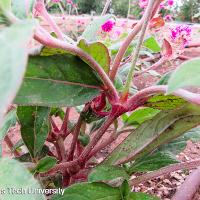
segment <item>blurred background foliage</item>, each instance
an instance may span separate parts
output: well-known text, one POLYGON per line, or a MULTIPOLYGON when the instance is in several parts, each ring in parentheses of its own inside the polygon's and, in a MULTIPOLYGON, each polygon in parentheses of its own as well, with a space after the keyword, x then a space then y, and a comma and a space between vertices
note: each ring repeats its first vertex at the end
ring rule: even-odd
MULTIPOLYGON (((170 11, 176 21, 177 20, 191 22, 200 22, 200 0, 175 0, 176 4, 176 6, 170 11)), ((81 14, 96 14, 96 15, 100 14, 103 9, 104 3, 105 5, 105 0, 73 0, 74 3, 77 4, 78 8, 78 13, 81 14)), ((112 0, 112 3, 109 9, 109 12, 114 14, 119 17, 127 17, 129 8, 129 0, 112 0)), ((141 16, 141 9, 138 5, 138 0, 130 0, 131 4, 130 10, 129 17, 135 19, 139 19, 141 16)), ((58 4, 49 4, 49 10, 54 13, 60 11, 58 4)), ((62 4, 64 8, 67 8, 66 0, 62 0, 62 4)))

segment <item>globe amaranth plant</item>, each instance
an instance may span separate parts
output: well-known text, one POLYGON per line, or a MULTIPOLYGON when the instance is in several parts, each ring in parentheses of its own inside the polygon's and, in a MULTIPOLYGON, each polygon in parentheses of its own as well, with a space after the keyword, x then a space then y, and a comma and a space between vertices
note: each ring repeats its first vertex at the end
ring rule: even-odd
MULTIPOLYGON (((1 137, 13 151, 15 156, 14 160, 4 159, 0 161, 1 168, 10 172, 0 175, 2 181, 13 174, 13 180, 0 184, 5 188, 10 186, 22 188, 33 187, 51 188, 48 198, 56 199, 106 199, 118 200, 123 199, 159 199, 146 194, 134 192, 133 187, 155 177, 178 170, 197 168, 200 164, 200 159, 191 162, 179 163, 175 156, 185 145, 188 138, 197 138, 199 133, 200 113, 200 95, 186 88, 199 86, 199 58, 191 60, 182 63, 175 72, 168 73, 161 78, 156 85, 139 90, 133 85, 133 80, 160 67, 165 63, 179 58, 187 60, 182 54, 191 37, 191 28, 187 26, 179 26, 168 29, 164 35, 165 20, 158 14, 160 7, 166 1, 158 0, 145 1, 143 17, 124 34, 116 33, 119 37, 114 39, 109 36, 117 23, 115 18, 111 15, 105 15, 105 8, 101 17, 96 17, 76 41, 64 34, 54 20, 48 13, 43 0, 17 2, 19 1, 2 0, 0 4, 0 63, 1 67, 0 80, 1 104, 0 108, 1 126, 1 137), (17 123, 20 125, 21 139, 17 144, 12 144, 10 137, 5 133, 17 123), (111 145, 112 151, 98 158, 101 151, 111 145), (53 32, 48 32, 41 24, 44 19, 49 25, 53 32), (72 119, 71 115, 75 108, 79 114, 77 119, 72 119), (56 194, 56 188, 64 188, 64 194, 56 194), (139 172, 143 174, 134 178, 130 177, 139 172), (173 145, 181 141, 184 146, 173 145), (8 108, 11 103, 17 106, 8 108), (19 172, 16 178, 16 168, 19 172), (121 136, 126 139, 121 140, 121 136), (23 163, 24 167, 19 162, 23 163)), ((29 195, 25 194, 24 198, 41 199, 47 198, 43 193, 29 195)), ((182 190, 177 195, 186 193, 192 196, 192 192, 182 190)))

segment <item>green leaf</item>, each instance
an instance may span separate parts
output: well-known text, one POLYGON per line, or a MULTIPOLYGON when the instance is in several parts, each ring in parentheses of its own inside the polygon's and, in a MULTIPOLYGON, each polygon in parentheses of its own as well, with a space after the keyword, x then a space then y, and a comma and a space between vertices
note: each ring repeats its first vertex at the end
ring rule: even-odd
POLYGON ((0 32, 0 60, 1 71, 0 76, 0 125, 3 116, 7 107, 13 100, 21 84, 24 75, 28 54, 26 47, 33 33, 34 25, 32 21, 26 21, 21 23, 17 24, 5 29, 0 32))
POLYGON ((103 43, 99 42, 92 43, 88 43, 83 39, 79 41, 78 47, 79 47, 93 57, 96 62, 102 67, 107 74, 109 73, 110 69, 110 64, 111 60, 108 49, 107 48, 103 43))
POLYGON ((94 132, 100 128, 102 126, 106 119, 106 117, 103 118, 97 121, 94 121, 91 126, 90 130, 90 134, 94 132))
POLYGON ((155 84, 158 85, 168 85, 168 82, 172 74, 172 72, 169 72, 167 73, 161 77, 161 79, 155 84))
POLYGON ((2 157, 2 144, 3 140, 7 133, 10 128, 15 125, 17 120, 16 119, 16 111, 15 109, 11 111, 5 116, 5 117, 3 121, 2 126, 0 129, 0 157, 2 157))
POLYGON ((1 0, 0 3, 0 30, 2 30, 7 26, 11 25, 10 18, 9 20, 8 13, 10 12, 11 8, 11 0, 1 0))
POLYGON ((14 199, 15 200, 28 200, 26 199, 32 200, 36 200, 34 199, 41 200, 45 200, 45 199, 44 195, 37 193, 31 193, 33 192, 27 193, 29 192, 31 188, 32 190, 41 189, 40 185, 22 164, 18 163, 16 160, 12 160, 8 158, 5 158, 0 160, 0 170, 1 168, 0 175, 0 187, 3 191, 5 188, 5 194, 1 194, 1 199, 8 200, 14 199), (12 194, 11 188, 20 190, 24 193, 20 194, 12 194), (10 189, 10 194, 9 191, 9 187, 10 189))
POLYGON ((3 124, 3 125, 0 130, 0 140, 3 140, 6 135, 8 131, 11 127, 15 126, 17 119, 16 113, 16 109, 11 110, 7 115, 6 115, 2 124, 3 124))
POLYGON ((0 8, 4 10, 5 11, 10 11, 11 9, 11 0, 1 0, 0 3, 0 8))
POLYGON ((165 110, 174 109, 183 105, 187 102, 181 98, 171 95, 168 95, 166 96, 162 94, 158 94, 160 95, 156 95, 147 100, 147 101, 144 105, 148 107, 149 107, 160 110, 165 110))
POLYGON ((89 124, 95 121, 97 121, 101 119, 102 117, 98 115, 90 108, 89 110, 88 108, 88 110, 84 112, 84 111, 81 112, 81 116, 83 120, 84 121, 89 124))
POLYGON ((169 80, 168 87, 168 93, 171 93, 177 90, 178 89, 190 86, 200 86, 200 80, 199 76, 200 72, 200 58, 195 58, 197 59, 188 60, 190 61, 185 62, 179 66, 175 72, 174 72, 169 80))
POLYGON ((167 166, 171 164, 178 163, 178 161, 175 156, 171 153, 166 151, 156 151, 156 152, 149 155, 146 155, 141 158, 135 160, 135 161, 128 169, 129 174, 131 174, 135 172, 145 172, 157 170, 163 167, 167 166))
POLYGON ((118 161, 122 162, 126 162, 140 158, 156 149, 158 147, 173 140, 174 139, 182 135, 189 130, 199 125, 200 119, 200 107, 193 105, 187 105, 177 109, 165 111, 162 111, 158 114, 151 120, 145 122, 128 136, 111 154, 107 157, 103 164, 114 164, 118 161))
POLYGON ((151 50, 155 53, 157 53, 161 51, 161 48, 158 43, 154 37, 150 37, 144 41, 143 45, 147 48, 151 50))
POLYGON ((165 151, 169 151, 174 154, 176 155, 180 153, 180 152, 184 150, 187 144, 187 141, 190 140, 193 142, 197 142, 200 141, 200 128, 198 127, 199 128, 195 128, 189 131, 182 136, 181 136, 169 143, 161 146, 159 149, 160 150, 165 151))
MULTIPOLYGON (((30 153, 26 153, 20 156, 21 157, 16 157, 15 159, 21 162, 32 162, 32 159, 30 153)), ((38 160, 42 159, 43 158, 48 155, 49 151, 49 148, 45 145, 44 145, 41 151, 41 152, 38 153, 38 160)))
POLYGON ((21 139, 16 143, 14 144, 11 150, 12 152, 17 151, 19 150, 17 149, 20 149, 23 145, 24 147, 24 143, 22 139, 21 139))
POLYGON ((65 115, 65 112, 60 108, 51 108, 51 112, 50 115, 52 116, 59 117, 61 117, 59 118, 63 120, 65 115))
POLYGON ((34 168, 34 172, 38 172, 42 173, 46 172, 55 166, 57 162, 57 159, 53 157, 47 156, 43 158, 38 162, 38 163, 35 169, 34 168))
POLYGON ((104 165, 102 166, 98 166, 94 169, 92 171, 89 175, 88 180, 90 182, 106 181, 111 180, 118 178, 123 178, 127 180, 129 180, 130 177, 129 176, 123 167, 113 166, 104 165))
POLYGON ((123 89, 123 82, 122 78, 118 75, 115 77, 114 84, 115 88, 119 91, 122 91, 123 89))
POLYGON ((15 158, 15 160, 16 160, 23 163, 24 162, 32 162, 32 157, 31 159, 30 153, 26 153, 20 156, 15 158))
POLYGON ((96 74, 87 64, 77 57, 61 50, 54 49, 44 48, 40 56, 36 56, 30 57, 27 71, 25 75, 24 81, 20 90, 15 100, 15 104, 26 105, 32 105, 54 107, 66 107, 82 105, 90 100, 99 94, 99 90, 92 87, 98 87, 103 84, 96 74))
POLYGON ((101 17, 96 17, 88 26, 83 33, 81 37, 87 41, 89 42, 97 40, 96 39, 97 32, 99 31, 99 30, 101 26, 102 25, 109 19, 113 17, 113 15, 107 14, 109 15, 99 16, 101 17))
POLYGON ((33 10, 34 0, 23 1, 21 0, 12 0, 12 11, 18 18, 22 19, 27 18, 32 11, 33 10))
POLYGON ((127 125, 133 125, 137 126, 148 120, 153 118, 154 116, 160 112, 161 111, 156 109, 150 108, 141 108, 143 109, 139 109, 134 112, 129 116, 127 116, 127 118, 122 121, 127 125))
POLYGON ((19 106, 17 109, 17 114, 21 128, 21 134, 22 138, 30 153, 32 157, 36 157, 41 151, 44 145, 44 144, 49 132, 49 123, 48 119, 50 112, 50 108, 42 107, 27 107, 19 106))
POLYGON ((59 195, 54 196, 52 200, 67 200, 65 199, 74 200, 121 200, 121 194, 119 188, 115 188, 107 185, 103 183, 79 183, 71 186, 66 189, 63 196, 59 195))
POLYGON ((154 197, 144 193, 138 192, 134 192, 130 193, 130 194, 127 198, 127 200, 159 200, 159 198, 158 197, 154 197))
POLYGON ((80 134, 78 137, 78 139, 82 146, 84 146, 84 147, 88 145, 90 141, 90 136, 86 134, 80 134))

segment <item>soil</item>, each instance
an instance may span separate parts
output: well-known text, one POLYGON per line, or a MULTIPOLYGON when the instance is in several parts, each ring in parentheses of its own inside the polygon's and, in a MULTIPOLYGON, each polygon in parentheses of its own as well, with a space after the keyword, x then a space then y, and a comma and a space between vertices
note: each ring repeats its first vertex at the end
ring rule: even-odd
MULTIPOLYGON (((163 200, 170 200, 176 191, 179 186, 183 183, 189 172, 183 171, 179 171, 151 180, 150 180, 145 183, 133 188, 133 191, 140 191, 157 196, 163 200)), ((181 161, 189 161, 194 160, 200 158, 200 143, 194 143, 188 140, 187 145, 184 151, 179 154, 177 158, 181 161)), ((154 76, 147 74, 142 77, 138 77, 135 81, 135 85, 137 85, 138 89, 142 89, 155 83, 159 79, 154 76)), ((115 147, 128 136, 126 134, 122 134, 122 136, 115 142, 105 149, 100 152, 97 156, 97 160, 100 161, 115 147)), ((20 129, 19 125, 17 125, 10 129, 8 134, 14 144, 16 144, 20 139, 20 129)), ((171 64, 167 63, 158 69, 157 72, 160 74, 165 74, 165 73, 175 69, 177 65, 177 61, 171 64)), ((184 55, 191 57, 196 57, 200 55, 200 48, 189 48, 191 49, 186 49, 184 55)), ((13 156, 6 144, 3 141, 3 156, 13 156)), ((77 120, 78 115, 74 109, 70 116, 71 120, 77 120)), ((200 192, 198 192, 192 200, 200 200, 200 192)), ((109 136, 110 133, 108 131, 102 140, 109 136)), ((61 124, 60 119, 56 119, 57 124, 61 124)), ((23 147, 22 152, 27 151, 23 147)), ((70 144, 70 139, 66 142, 70 144)), ((178 61, 181 62, 183 61, 178 61)))

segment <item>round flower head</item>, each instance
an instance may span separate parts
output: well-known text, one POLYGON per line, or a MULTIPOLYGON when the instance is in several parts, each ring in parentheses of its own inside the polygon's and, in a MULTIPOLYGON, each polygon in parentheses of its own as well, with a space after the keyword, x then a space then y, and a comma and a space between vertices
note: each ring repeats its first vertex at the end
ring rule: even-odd
POLYGON ((73 4, 73 1, 71 0, 66 0, 67 4, 73 4))
POLYGON ((142 8, 143 9, 144 7, 145 9, 148 4, 148 0, 139 0, 139 4, 140 8, 142 8))
POLYGON ((104 23, 101 27, 104 32, 108 32, 112 31, 113 28, 115 24, 115 21, 111 20, 108 20, 108 21, 104 23))
POLYGON ((52 0, 54 4, 55 3, 58 3, 62 0, 52 0))
POLYGON ((173 6, 174 4, 174 0, 168 0, 168 4, 169 6, 173 6))
POLYGON ((169 15, 166 15, 164 19, 166 20, 164 21, 173 21, 173 20, 172 16, 168 14, 169 15))
POLYGON ((179 25, 175 27, 176 28, 171 29, 171 38, 172 42, 176 43, 183 46, 187 45, 188 41, 191 39, 191 35, 192 31, 191 27, 186 25, 179 25))

